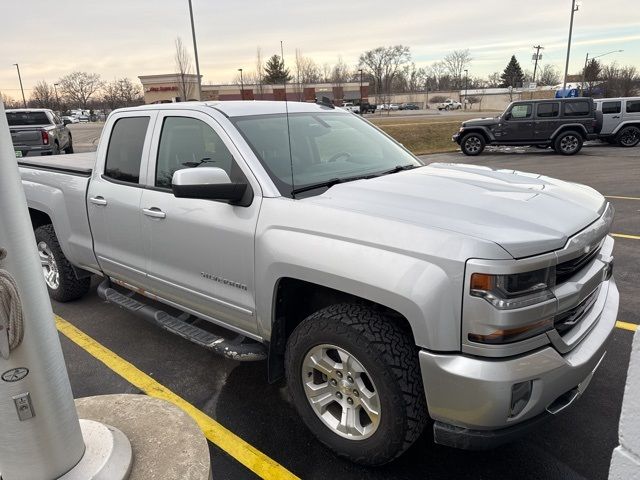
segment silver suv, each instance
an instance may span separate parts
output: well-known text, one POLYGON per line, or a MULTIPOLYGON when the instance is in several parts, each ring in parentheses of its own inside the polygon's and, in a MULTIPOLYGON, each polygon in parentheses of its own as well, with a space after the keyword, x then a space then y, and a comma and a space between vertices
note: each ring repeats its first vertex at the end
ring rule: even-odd
POLYGON ((598 111, 602 112, 602 128, 600 134, 600 138, 612 144, 617 144, 624 147, 632 147, 637 146, 640 142, 640 97, 628 97, 626 98, 608 98, 595 100, 598 111))

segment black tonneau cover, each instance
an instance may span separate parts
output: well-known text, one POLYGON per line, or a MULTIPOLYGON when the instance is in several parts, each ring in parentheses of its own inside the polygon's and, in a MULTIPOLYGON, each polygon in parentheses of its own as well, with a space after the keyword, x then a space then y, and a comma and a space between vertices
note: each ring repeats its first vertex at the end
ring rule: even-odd
POLYGON ((17 160, 20 167, 39 169, 84 176, 90 176, 96 159, 96 152, 90 152, 86 153, 58 155, 25 157, 17 160))

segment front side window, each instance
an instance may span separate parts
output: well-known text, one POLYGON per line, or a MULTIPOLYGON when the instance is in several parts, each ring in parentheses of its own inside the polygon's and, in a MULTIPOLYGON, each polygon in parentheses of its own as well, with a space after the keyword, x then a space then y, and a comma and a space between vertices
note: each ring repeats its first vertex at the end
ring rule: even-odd
POLYGON ((564 112, 565 116, 587 116, 591 113, 591 109, 589 103, 584 101, 574 101, 570 102, 565 102, 564 107, 564 112))
POLYGON ((627 102, 626 111, 628 113, 640 113, 640 101, 629 101, 627 102))
POLYGON ((532 104, 519 104, 513 106, 511 110, 511 117, 514 119, 519 119, 530 118, 532 113, 532 104))
POLYGON ((232 120, 283 195, 291 195, 292 190, 333 180, 345 180, 382 173, 398 166, 418 166, 422 165, 416 158, 374 127, 354 115, 334 112, 319 112, 315 113, 295 113, 289 115, 289 127, 286 114, 239 117, 232 120))
POLYGON ((538 104, 537 109, 537 113, 538 117, 546 118, 553 117, 557 117, 559 114, 559 102, 551 102, 549 103, 542 103, 538 104))
POLYGON ((612 102, 603 102, 602 107, 602 113, 605 114, 617 114, 621 113, 621 102, 619 101, 614 101, 612 102))
POLYGON ((149 122, 149 117, 127 117, 118 119, 115 123, 111 132, 105 164, 105 176, 115 180, 133 183, 139 183, 139 174, 144 143, 149 122))
POLYGON ((195 118, 183 117, 166 117, 163 124, 158 151, 156 170, 155 186, 162 188, 171 188, 172 178, 175 171, 187 168, 196 168, 201 166, 223 168, 232 180, 241 174, 236 166, 232 155, 216 132, 204 122, 195 118))

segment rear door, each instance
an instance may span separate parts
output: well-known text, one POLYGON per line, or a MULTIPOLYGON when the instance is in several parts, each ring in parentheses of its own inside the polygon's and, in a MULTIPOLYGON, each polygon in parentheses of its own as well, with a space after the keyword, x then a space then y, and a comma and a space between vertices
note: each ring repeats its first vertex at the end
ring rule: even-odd
POLYGON ((148 289, 176 306, 246 334, 256 335, 257 327, 254 292, 254 238, 261 201, 260 187, 232 142, 216 120, 203 112, 171 110, 159 114, 151 150, 152 154, 147 175, 147 187, 143 193, 140 207, 143 234, 147 257, 148 289), (234 182, 249 183, 254 193, 252 203, 245 207, 212 200, 184 198, 176 198, 171 191, 171 179, 176 170, 201 166, 223 168, 234 182))
POLYGON ((87 198, 87 209, 94 242, 94 250, 101 268, 106 274, 142 288, 146 276, 145 253, 145 243, 142 238, 140 205, 143 189, 140 180, 146 173, 151 135, 157 112, 140 110, 120 113, 111 117, 105 126, 105 131, 111 132, 107 142, 100 142, 96 165, 89 186, 87 198))
POLYGON ((599 109, 601 110, 603 118, 602 122, 603 122, 600 134, 603 135, 610 135, 622 121, 622 101, 618 100, 614 100, 610 101, 604 101, 598 102, 599 109))
POLYGON ((536 114, 534 124, 534 139, 542 141, 549 140, 551 136, 557 127, 557 122, 560 112, 560 104, 556 101, 552 101, 548 102, 536 103, 536 114))

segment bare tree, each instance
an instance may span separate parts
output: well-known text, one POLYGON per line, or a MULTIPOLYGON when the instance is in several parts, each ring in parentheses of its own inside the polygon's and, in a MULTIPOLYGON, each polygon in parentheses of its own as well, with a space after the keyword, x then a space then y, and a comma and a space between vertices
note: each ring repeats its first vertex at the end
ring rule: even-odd
POLYGON ((443 60, 444 65, 456 84, 456 88, 461 88, 463 81, 462 79, 464 70, 468 68, 472 58, 468 49, 464 50, 456 50, 445 56, 443 60))
POLYGON ((603 83, 605 97, 624 97, 633 96, 640 91, 640 76, 635 66, 630 66, 618 67, 615 62, 602 68, 601 78, 603 83))
POLYGON ((9 109, 22 108, 22 102, 20 102, 16 100, 1 92, 0 93, 0 100, 4 105, 6 109, 9 109))
POLYGON ((373 80, 375 94, 382 99, 383 103, 387 103, 388 95, 390 95, 394 79, 403 66, 411 60, 410 48, 402 45, 400 45, 385 47, 379 47, 361 54, 359 60, 359 65, 363 67, 373 80))
POLYGON ((551 86, 556 85, 560 83, 560 75, 557 68, 553 65, 549 64, 545 64, 540 71, 540 75, 537 81, 538 84, 542 86, 551 86))
POLYGON ((180 99, 183 101, 187 101, 192 98, 194 90, 194 84, 190 79, 193 73, 193 68, 191 58, 187 50, 180 37, 177 37, 175 41, 175 62, 176 74, 178 77, 178 88, 180 99))
POLYGON ((122 78, 106 84, 103 89, 103 94, 101 98, 102 102, 107 108, 112 109, 126 107, 143 104, 144 100, 143 94, 140 86, 132 81, 128 78, 122 78))
POLYGON ((340 55, 337 62, 332 69, 331 76, 331 82, 337 86, 341 86, 345 83, 348 82, 351 76, 349 67, 343 60, 340 55))
POLYGON ((55 93, 54 87, 49 85, 46 81, 40 81, 35 84, 29 102, 33 106, 37 108, 58 108, 58 104, 55 93))
POLYGON ((99 74, 83 72, 73 72, 61 78, 57 83, 60 85, 60 92, 67 102, 75 105, 86 110, 90 98, 104 85, 99 74))
POLYGON ((442 78, 446 73, 447 69, 443 62, 435 62, 428 67, 427 73, 429 77, 429 82, 435 90, 442 90, 441 82, 442 78))
POLYGON ((494 72, 488 76, 487 85, 490 88, 496 88, 500 86, 502 82, 501 76, 501 72, 494 72))
POLYGON ((591 95, 594 89, 599 82, 601 71, 602 73, 602 66, 597 59, 591 59, 586 66, 583 71, 583 75, 585 82, 584 86, 586 91, 591 95))

